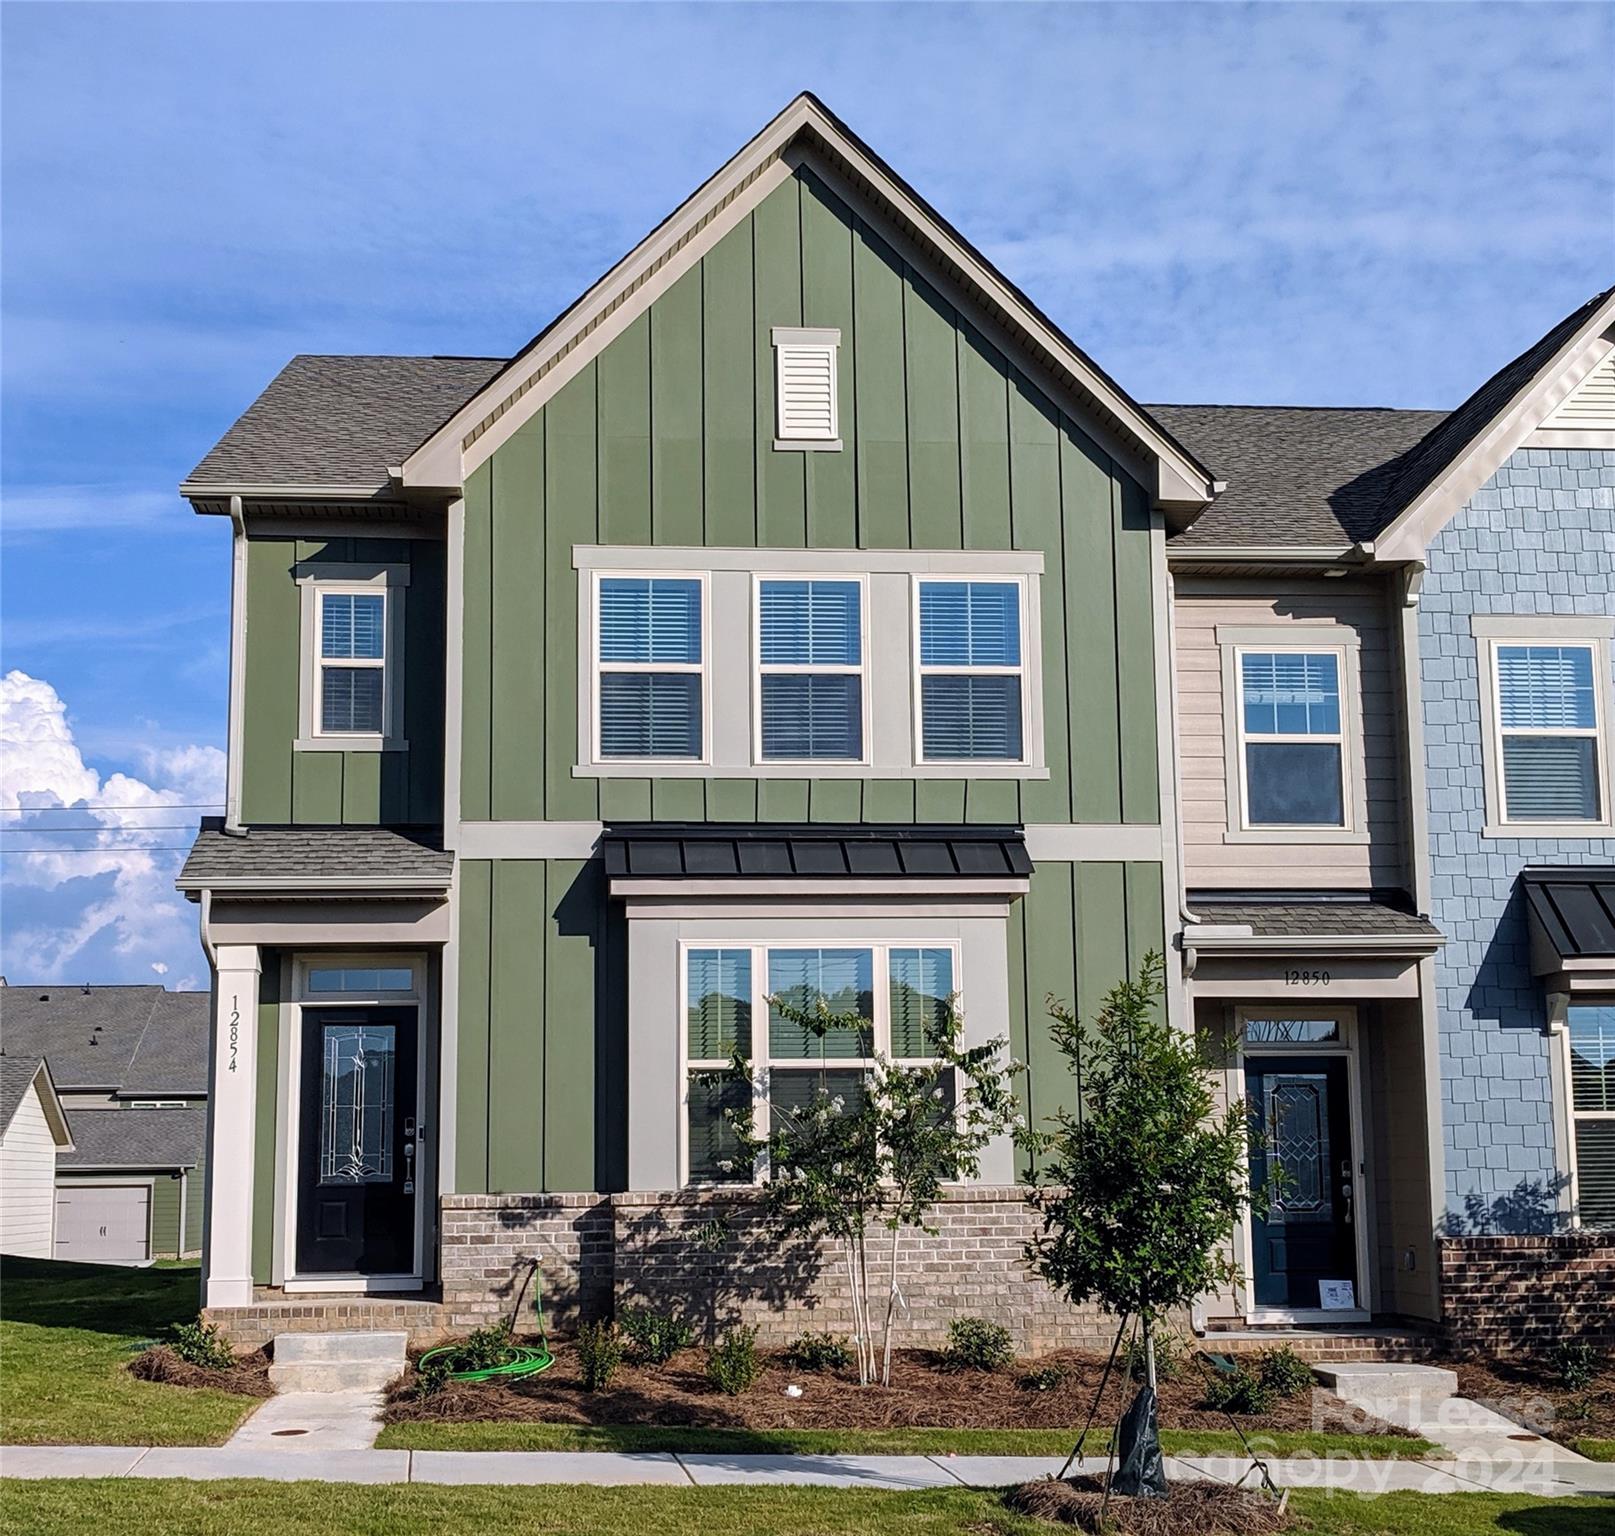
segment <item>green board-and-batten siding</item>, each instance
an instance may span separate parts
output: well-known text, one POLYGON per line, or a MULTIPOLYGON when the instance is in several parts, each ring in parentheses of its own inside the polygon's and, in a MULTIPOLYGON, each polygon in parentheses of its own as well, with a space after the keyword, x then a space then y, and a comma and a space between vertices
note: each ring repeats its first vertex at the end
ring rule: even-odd
POLYGON ((466 488, 461 816, 468 821, 646 819, 1151 823, 1159 818, 1150 519, 1145 493, 1083 430, 851 209, 805 169, 773 191, 470 475, 466 488), (572 547, 590 543, 719 547, 1021 549, 1044 554, 1041 653, 1048 781, 577 779, 577 582, 572 547), (838 327, 841 452, 776 452, 770 328, 781 324, 838 327))
POLYGON ((248 543, 246 589, 246 650, 243 709, 242 819, 250 824, 435 824, 441 820, 444 692, 444 545, 433 539, 380 539, 340 536, 315 539, 253 536, 248 543), (302 667, 300 596, 294 569, 300 562, 383 563, 409 566, 410 581, 405 602, 403 733, 408 751, 296 751, 302 667))
MULTIPOLYGON (((470 860, 461 865, 455 1184, 458 1192, 571 1192, 620 1189, 626 1172, 627 959, 625 922, 606 899, 599 861, 470 860)), ((1158 863, 1040 864, 1026 897, 1012 905, 1009 926, 1011 1053, 1029 1064, 1021 1092, 1033 1123, 1075 1103, 1076 1084, 1049 1037, 1046 999, 1053 996, 1092 1018, 1107 988, 1136 970, 1146 953, 1163 949, 1163 876, 1158 863)), ((670 998, 667 1015, 672 1028, 680 1004, 670 998)))

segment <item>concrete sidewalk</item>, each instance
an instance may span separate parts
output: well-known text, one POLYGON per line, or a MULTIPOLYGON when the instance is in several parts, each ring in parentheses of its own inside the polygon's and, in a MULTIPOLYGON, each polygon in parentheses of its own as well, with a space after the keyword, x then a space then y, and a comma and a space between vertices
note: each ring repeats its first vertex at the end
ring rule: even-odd
MULTIPOLYGON (((755 1455, 583 1452, 478 1452, 262 1448, 234 1445, 214 1448, 0 1447, 0 1476, 29 1479, 130 1477, 205 1480, 233 1478, 377 1484, 760 1486, 805 1485, 896 1490, 1004 1486, 1057 1474, 1063 1463, 1059 1457, 755 1455)), ((1274 1460, 1267 1464, 1279 1487, 1374 1493, 1397 1491, 1448 1493, 1492 1491, 1544 1495, 1615 1494, 1615 1464, 1567 1463, 1524 1455, 1508 1458, 1461 1457, 1449 1462, 1340 1458, 1274 1460)), ((1179 1457, 1166 1462, 1170 1479, 1259 1483, 1259 1475, 1246 1459, 1179 1457)), ((1082 1472, 1103 1473, 1106 1463, 1100 1458, 1084 1458, 1082 1472)))

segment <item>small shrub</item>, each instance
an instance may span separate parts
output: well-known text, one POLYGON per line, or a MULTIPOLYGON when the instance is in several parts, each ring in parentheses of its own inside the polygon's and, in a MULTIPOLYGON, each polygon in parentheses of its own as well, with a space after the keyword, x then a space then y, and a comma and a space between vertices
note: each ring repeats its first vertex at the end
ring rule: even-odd
POLYGON ((456 1371, 471 1371, 489 1369, 504 1362, 512 1342, 509 1323, 503 1319, 493 1324, 475 1330, 456 1348, 451 1364, 456 1371))
POLYGON ((754 1384, 762 1369, 756 1353, 757 1328, 741 1326, 731 1331, 709 1353, 707 1365, 708 1378, 714 1386, 727 1395, 738 1396, 754 1384))
POLYGON ((693 1328, 681 1319, 643 1307, 625 1309, 618 1321, 626 1342, 628 1353, 638 1364, 661 1365, 693 1341, 693 1328))
POLYGON ((1257 1373, 1262 1384, 1276 1397, 1290 1399, 1302 1396, 1313 1388, 1315 1380, 1311 1367, 1288 1346, 1263 1351, 1259 1358, 1257 1373))
POLYGON ((1586 1339, 1566 1339, 1558 1342, 1550 1352, 1549 1361, 1551 1369, 1565 1389, 1574 1392, 1583 1392, 1591 1387, 1602 1365, 1601 1356, 1595 1347, 1586 1339))
POLYGON ((579 1330, 575 1346, 578 1352, 581 1378, 585 1389, 592 1392, 602 1390, 608 1386, 619 1368, 623 1357, 623 1342, 612 1322, 602 1320, 584 1324, 579 1330))
MULTIPOLYGON (((1186 1362, 1187 1352, 1181 1339, 1175 1334, 1164 1330, 1154 1336, 1157 1380, 1174 1380, 1181 1374, 1186 1362)), ((1122 1350, 1122 1363, 1127 1373, 1133 1380, 1143 1382, 1146 1377, 1146 1353, 1142 1337, 1136 1334, 1122 1350)))
POLYGON ((413 1386, 414 1397, 424 1399, 434 1396, 447 1385, 450 1374, 450 1364, 448 1360, 440 1358, 429 1361, 418 1367, 413 1386))
POLYGON ((852 1357, 849 1345, 843 1337, 826 1332, 803 1332, 785 1349, 784 1356, 787 1363, 801 1370, 814 1372, 843 1369, 851 1363, 852 1357))
POLYGON ((1238 1415, 1258 1416, 1270 1412, 1274 1401, 1274 1392, 1257 1374, 1240 1364, 1230 1371, 1216 1370, 1212 1372, 1206 1391, 1207 1407, 1238 1415))
POLYGON ((198 1321, 174 1324, 169 1331, 169 1343, 175 1355, 186 1363, 199 1368, 215 1370, 230 1370, 235 1362, 234 1354, 226 1338, 216 1325, 198 1321))
POLYGON ((950 1321, 947 1346, 943 1352, 941 1364, 946 1370, 992 1372, 1002 1370, 1014 1363, 1013 1338, 1006 1328, 982 1318, 962 1317, 950 1321))
POLYGON ((1024 1390, 1032 1392, 1047 1392, 1057 1390, 1066 1380, 1066 1372, 1059 1366, 1049 1365, 1035 1369, 1024 1374, 1019 1378, 1018 1385, 1024 1390))

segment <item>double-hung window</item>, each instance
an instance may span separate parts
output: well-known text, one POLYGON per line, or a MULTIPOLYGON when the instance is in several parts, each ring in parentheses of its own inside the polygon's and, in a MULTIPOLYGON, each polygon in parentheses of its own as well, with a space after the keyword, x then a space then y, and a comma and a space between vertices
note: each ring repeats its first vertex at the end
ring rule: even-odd
POLYGON ((1238 705, 1243 821, 1246 828, 1293 827, 1345 828, 1346 824, 1345 736, 1342 691, 1343 653, 1332 650, 1241 650, 1237 653, 1238 705))
POLYGON ((601 760, 703 760, 705 738, 703 581, 698 577, 601 576, 597 596, 597 751, 601 760))
MULTIPOLYGON (((822 1091, 850 1105, 859 1102, 877 1054, 900 1064, 920 1066, 935 1058, 934 1039, 958 986, 956 949, 950 945, 879 944, 838 946, 759 945, 685 950, 687 1092, 685 1133, 687 1178, 692 1182, 751 1181, 756 1170, 738 1165, 727 1113, 753 1102, 759 1134, 788 1126, 822 1091), (777 1005, 860 1017, 866 1028, 832 1028, 818 1034, 787 1017, 777 1005), (737 1051, 752 1062, 752 1083, 717 1075, 737 1051)), ((942 1112, 952 1112, 957 1088, 948 1074, 939 1085, 942 1112)))
POLYGON ((922 580, 918 584, 919 714, 920 757, 923 762, 1023 761, 1025 673, 1023 663, 1023 607, 1021 582, 997 580, 922 580))
POLYGON ((759 646, 758 753, 763 761, 864 761, 863 586, 858 580, 761 578, 757 585, 759 646))
POLYGON ((1577 1215, 1582 1226, 1595 1229, 1615 1229, 1615 1006, 1573 1006, 1568 1010, 1567 1029, 1570 1069, 1569 1076, 1576 1179, 1577 1215))
POLYGON ((1493 648, 1497 724, 1500 744, 1502 818, 1507 822, 1600 822, 1604 790, 1600 773, 1600 725, 1594 647, 1591 643, 1512 644, 1499 642, 1493 648))
POLYGON ((315 730, 319 736, 383 735, 387 728, 387 589, 360 591, 321 586, 317 590, 317 626, 315 730))

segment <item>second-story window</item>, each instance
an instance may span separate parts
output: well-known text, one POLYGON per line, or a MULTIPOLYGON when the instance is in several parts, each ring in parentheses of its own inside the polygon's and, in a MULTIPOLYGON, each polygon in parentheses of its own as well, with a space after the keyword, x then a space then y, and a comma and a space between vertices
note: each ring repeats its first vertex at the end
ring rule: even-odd
POLYGON ((763 761, 862 761, 864 757, 863 601, 861 583, 855 580, 784 579, 765 578, 758 581, 759 676, 758 751, 763 761))
POLYGON ((1498 728, 1500 733, 1504 816, 1507 821, 1599 822, 1602 796, 1599 767, 1599 718, 1593 648, 1590 644, 1497 644, 1494 654, 1498 728))
POLYGON ((386 643, 387 623, 385 591, 357 592, 321 588, 318 593, 317 730, 319 735, 381 735, 386 727, 386 643))
POLYGON ((1330 651, 1244 651, 1238 656, 1239 704, 1244 820, 1246 827, 1343 827, 1345 823, 1345 771, 1340 652, 1330 651))
POLYGON ((951 581, 922 579, 919 583, 919 700, 921 759, 926 762, 983 761, 1020 762, 1023 758, 1022 588, 1018 582, 981 580, 951 581))
POLYGON ((704 672, 703 581, 696 577, 609 576, 600 578, 597 609, 598 753, 603 760, 702 760, 704 753, 704 672))

